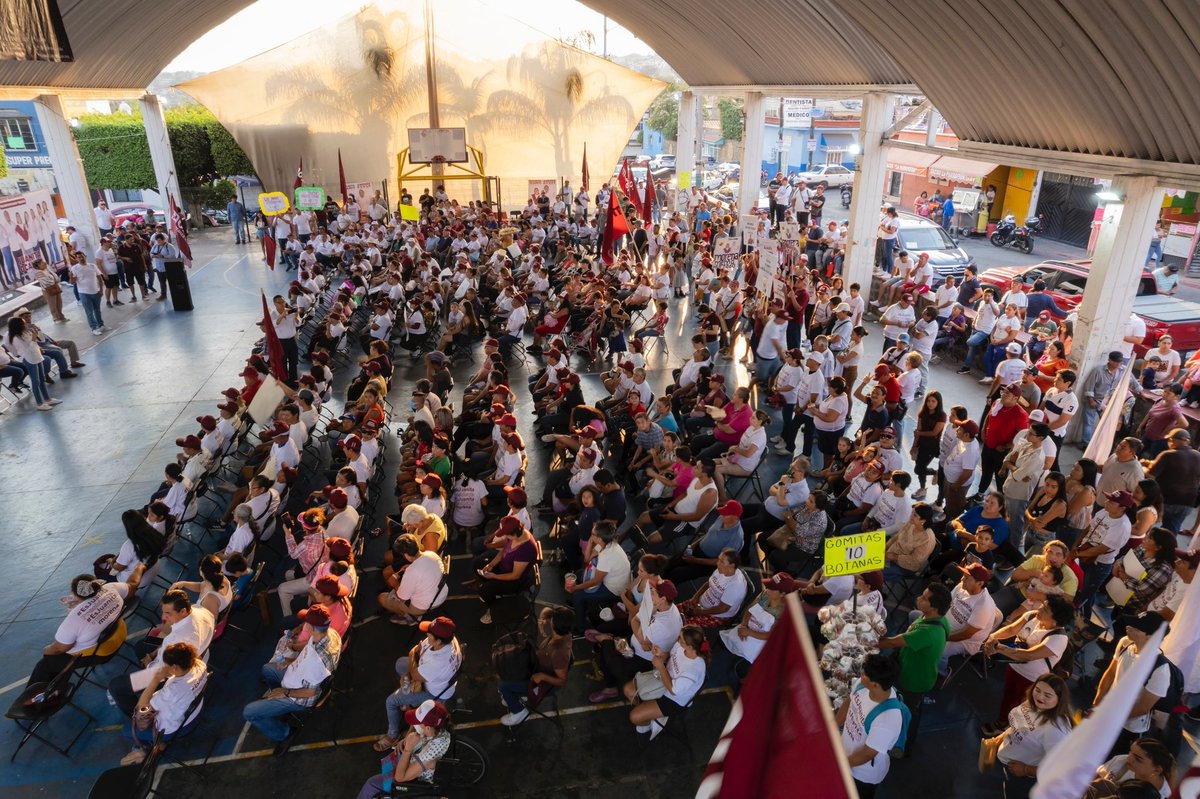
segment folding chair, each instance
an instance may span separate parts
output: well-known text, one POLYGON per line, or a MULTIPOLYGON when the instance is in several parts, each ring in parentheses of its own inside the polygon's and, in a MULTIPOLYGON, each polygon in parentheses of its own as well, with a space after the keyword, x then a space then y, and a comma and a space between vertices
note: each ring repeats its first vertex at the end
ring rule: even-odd
POLYGON ((765 496, 759 472, 766 454, 760 461, 750 475, 725 475, 727 495, 730 499, 739 499, 749 485, 760 504, 765 502, 765 496), (731 485, 736 481, 740 481, 735 491, 731 485))

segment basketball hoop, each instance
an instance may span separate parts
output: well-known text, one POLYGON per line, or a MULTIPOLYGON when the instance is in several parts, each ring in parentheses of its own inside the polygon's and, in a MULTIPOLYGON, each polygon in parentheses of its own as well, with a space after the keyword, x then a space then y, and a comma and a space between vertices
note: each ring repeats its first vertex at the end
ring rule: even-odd
POLYGON ((446 157, 442 155, 435 155, 431 157, 430 163, 435 164, 445 164, 447 161, 446 157))

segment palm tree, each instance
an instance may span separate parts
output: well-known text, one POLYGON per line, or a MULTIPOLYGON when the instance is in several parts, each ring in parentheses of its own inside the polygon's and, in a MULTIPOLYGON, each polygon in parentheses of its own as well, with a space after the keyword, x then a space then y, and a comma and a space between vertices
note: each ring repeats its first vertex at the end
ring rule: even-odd
POLYGON ((574 172, 570 143, 571 130, 574 126, 611 122, 615 119, 624 119, 631 128, 636 114, 625 97, 612 94, 600 75, 589 78, 582 73, 580 67, 588 56, 556 42, 545 42, 538 48, 510 58, 507 63, 506 74, 510 88, 496 91, 487 97, 485 113, 476 120, 481 133, 497 130, 518 130, 539 134, 553 146, 557 175, 570 175, 574 172))

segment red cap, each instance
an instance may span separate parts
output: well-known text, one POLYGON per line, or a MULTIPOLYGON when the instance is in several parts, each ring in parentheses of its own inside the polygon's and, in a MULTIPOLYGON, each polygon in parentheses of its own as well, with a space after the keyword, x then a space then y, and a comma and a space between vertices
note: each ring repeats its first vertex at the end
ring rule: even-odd
POLYGON ((522 525, 520 521, 514 517, 510 516, 501 517, 498 527, 498 532, 505 535, 511 535, 518 534, 522 529, 522 525))
POLYGON ((497 421, 497 424, 501 426, 513 427, 513 428, 517 427, 518 423, 514 415, 510 414, 506 414, 497 421))
POLYGON ((661 580, 658 584, 654 585, 654 589, 657 594, 668 601, 672 602, 678 597, 678 589, 672 581, 668 580, 661 580))
POLYGON ((290 429, 288 425, 281 421, 276 421, 272 427, 260 434, 260 438, 265 441, 271 439, 284 437, 290 435, 290 429))
POLYGON ((890 368, 885 364, 878 364, 875 368, 874 372, 876 379, 884 379, 890 375, 890 368))
POLYGON ((340 441, 339 446, 343 448, 357 452, 361 450, 362 441, 357 435, 350 435, 340 441))
POLYGON ((500 342, 494 338, 490 338, 484 341, 484 347, 500 347, 500 342))
POLYGON ((310 359, 312 362, 319 363, 324 365, 328 363, 330 359, 328 353, 321 351, 313 353, 310 359))
POLYGON ((524 507, 528 502, 528 497, 525 489, 517 486, 505 486, 504 491, 509 502, 524 507))
POLYGON ((442 478, 437 473, 431 473, 426 475, 421 481, 423 485, 428 486, 435 490, 442 487, 443 483, 442 478))
POLYGON ((239 405, 235 402, 230 401, 230 402, 221 403, 217 406, 220 411, 231 414, 236 414, 238 410, 239 405))
POLYGON ((364 433, 377 433, 381 427, 376 419, 368 419, 362 423, 361 428, 364 433))
POLYGON ((523 441, 519 433, 514 432, 503 436, 504 442, 519 450, 524 448, 523 441))
POLYGON ((718 516, 727 516, 740 518, 743 513, 743 506, 735 500, 729 500, 718 508, 718 516))
POLYGON ((776 572, 769 578, 763 581, 763 585, 764 589, 770 590, 786 594, 796 591, 801 586, 791 575, 785 572, 776 572))
POLYGON ((317 592, 327 596, 342 598, 349 595, 349 589, 336 577, 331 575, 327 575, 316 580, 313 586, 317 592))
POLYGON ((353 549, 352 545, 347 539, 339 537, 332 537, 325 540, 329 556, 331 560, 348 560, 351 556, 353 549))
POLYGON ((236 401, 240 398, 240 391, 235 388, 228 388, 222 392, 222 395, 228 398, 228 399, 236 401))
POLYGON ((985 584, 991 580, 992 573, 987 567, 980 563, 974 563, 967 567, 957 566, 956 568, 963 574, 971 577, 977 581, 985 584))
POLYGON ((977 423, 972 420, 967 420, 958 425, 959 428, 966 431, 971 437, 977 437, 979 433, 979 428, 977 423))
POLYGON ((726 377, 722 374, 712 374, 708 377, 711 382, 715 382, 723 385, 726 381, 726 377))
POLYGON ((323 628, 328 626, 330 622, 330 613, 324 606, 318 605, 314 605, 297 613, 297 617, 302 623, 306 623, 316 628, 323 628))
POLYGON ((196 420, 203 430, 207 432, 211 432, 217 428, 217 420, 212 415, 203 415, 205 416, 196 417, 196 420))
POLYGON ((348 504, 348 494, 343 488, 335 488, 328 493, 328 500, 331 507, 338 508, 346 508, 348 504))
POLYGON ((195 435, 186 436, 188 437, 176 439, 175 445, 186 449, 201 450, 201 440, 195 435))
POLYGON ((1106 500, 1114 502, 1126 509, 1132 508, 1136 505, 1136 501, 1130 492, 1122 490, 1111 492, 1105 492, 1104 496, 1106 500))
POLYGON ((455 623, 450 618, 443 616, 439 616, 432 620, 420 622, 419 627, 421 632, 433 634, 435 637, 446 639, 452 638, 455 635, 456 627, 455 623))
POLYGON ((449 713, 443 704, 430 698, 416 708, 406 712, 404 718, 406 723, 411 726, 420 725, 439 729, 445 726, 449 719, 449 713))
POLYGON ((246 366, 240 374, 240 376, 245 377, 257 377, 259 374, 258 370, 250 366, 246 366))

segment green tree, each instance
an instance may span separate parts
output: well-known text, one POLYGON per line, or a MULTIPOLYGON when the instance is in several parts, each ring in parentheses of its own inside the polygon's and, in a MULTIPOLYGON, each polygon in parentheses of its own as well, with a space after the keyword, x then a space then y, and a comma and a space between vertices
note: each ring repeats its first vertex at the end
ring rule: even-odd
POLYGON ((679 107, 678 93, 680 89, 679 85, 671 84, 654 101, 650 106, 648 123, 649 127, 661 133, 666 140, 673 141, 678 139, 679 107))
POLYGON ((181 186, 199 186, 211 180, 214 167, 207 127, 208 123, 214 117, 206 110, 194 105, 168 109, 164 115, 178 179, 181 186))
POLYGON ((731 98, 721 98, 718 102, 718 109, 722 138, 731 141, 741 141, 744 133, 744 116, 741 104, 731 98))
POLYGON ((93 114, 81 116, 74 133, 89 186, 99 188, 125 190, 154 188, 157 184, 151 160, 149 148, 140 113, 130 114, 93 114))
POLYGON ((245 152, 228 131, 213 117, 205 126, 208 135, 214 171, 219 175, 225 176, 244 175, 255 175, 254 167, 245 152))

